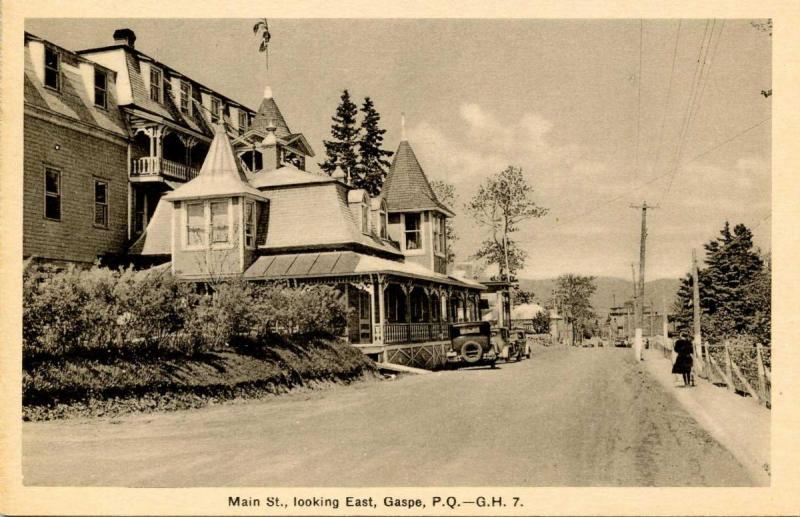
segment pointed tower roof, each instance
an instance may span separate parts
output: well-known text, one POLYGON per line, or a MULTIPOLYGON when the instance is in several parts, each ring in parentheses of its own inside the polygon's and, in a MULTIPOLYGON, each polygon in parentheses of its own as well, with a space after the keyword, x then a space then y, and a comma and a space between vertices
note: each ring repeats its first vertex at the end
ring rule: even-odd
POLYGON ((171 201, 187 199, 250 194, 260 198, 264 197, 262 193, 248 184, 245 174, 239 161, 235 156, 231 143, 224 128, 221 124, 214 127, 214 138, 197 177, 179 187, 163 197, 171 201))
POLYGON ((384 181, 382 192, 382 196, 386 201, 389 212, 412 212, 430 210, 439 211, 450 217, 454 216, 453 212, 439 201, 431 186, 408 141, 404 138, 400 143, 394 157, 390 170, 384 181))
POLYGON ((285 138, 292 134, 273 97, 271 87, 265 86, 264 96, 258 111, 253 121, 251 128, 265 131, 272 124, 276 129, 275 133, 278 138, 285 138))

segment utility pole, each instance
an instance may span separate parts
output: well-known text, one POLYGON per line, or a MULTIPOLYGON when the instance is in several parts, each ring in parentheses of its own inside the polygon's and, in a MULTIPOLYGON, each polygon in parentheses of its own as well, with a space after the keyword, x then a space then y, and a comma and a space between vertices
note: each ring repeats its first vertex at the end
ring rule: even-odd
POLYGON ((693 305, 694 347, 699 358, 701 358, 700 370, 703 368, 703 362, 707 359, 703 357, 703 352, 701 334, 701 320, 699 288, 699 275, 698 270, 696 249, 692 249, 692 268, 693 290, 693 305))
POLYGON ((631 208, 641 209, 642 213, 640 245, 639 277, 637 298, 639 302, 636 305, 636 333, 634 343, 635 355, 638 361, 642 359, 642 355, 643 341, 642 337, 643 319, 643 310, 645 274, 646 238, 647 234, 646 223, 646 218, 647 210, 658 208, 657 206, 650 206, 645 202, 641 205, 631 205, 631 208))

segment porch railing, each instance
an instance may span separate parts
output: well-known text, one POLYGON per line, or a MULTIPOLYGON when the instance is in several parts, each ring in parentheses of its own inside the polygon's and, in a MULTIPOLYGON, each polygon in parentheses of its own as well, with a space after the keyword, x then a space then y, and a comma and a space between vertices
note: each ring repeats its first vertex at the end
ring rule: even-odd
POLYGON ((196 168, 192 167, 169 160, 163 158, 147 156, 132 160, 131 175, 139 177, 148 176, 163 176, 184 181, 188 181, 197 176, 198 172, 196 168))
POLYGON ((448 322, 426 322, 424 323, 386 323, 384 326, 384 343, 388 344, 407 343, 411 343, 443 340, 448 339, 448 322))

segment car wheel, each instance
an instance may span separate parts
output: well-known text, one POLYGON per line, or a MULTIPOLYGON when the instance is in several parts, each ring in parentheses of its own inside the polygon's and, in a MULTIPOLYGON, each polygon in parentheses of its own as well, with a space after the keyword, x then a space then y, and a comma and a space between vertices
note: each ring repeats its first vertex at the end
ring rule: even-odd
POLYGON ((462 345, 460 353, 462 358, 465 362, 469 364, 473 364, 478 363, 482 359, 483 355, 483 350, 480 344, 476 342, 472 341, 467 341, 462 345))

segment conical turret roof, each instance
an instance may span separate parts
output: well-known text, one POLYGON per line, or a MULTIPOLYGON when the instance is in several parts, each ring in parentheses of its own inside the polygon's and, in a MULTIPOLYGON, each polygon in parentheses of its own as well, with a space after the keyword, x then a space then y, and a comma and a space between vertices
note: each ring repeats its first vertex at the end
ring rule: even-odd
POLYGON ((265 89, 264 96, 258 111, 254 119, 251 127, 265 132, 270 125, 274 125, 276 129, 274 134, 279 138, 284 138, 290 135, 291 133, 285 120, 273 97, 271 89, 268 85, 265 89))
POLYGON ((396 152, 390 170, 384 181, 382 196, 386 201, 388 210, 392 212, 434 210, 442 212, 449 216, 454 216, 453 212, 442 204, 436 196, 413 150, 407 140, 402 140, 396 152))
POLYGON ((165 196, 164 198, 172 201, 184 199, 238 195, 248 193, 259 197, 263 197, 262 193, 248 184, 245 174, 239 161, 235 156, 231 143, 223 126, 217 124, 214 128, 214 138, 197 177, 179 187, 165 196))

